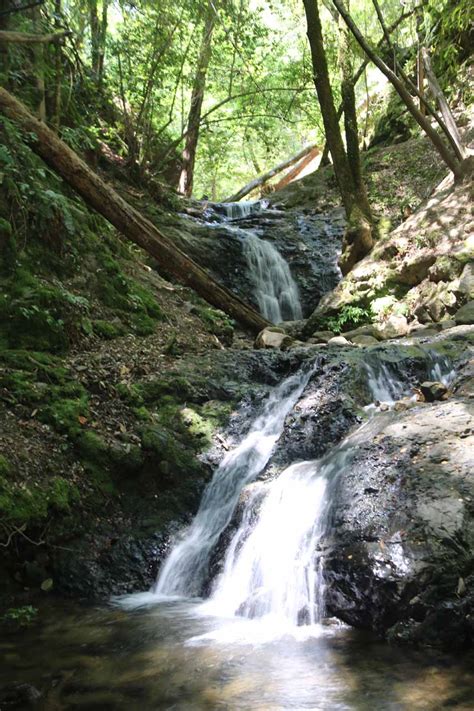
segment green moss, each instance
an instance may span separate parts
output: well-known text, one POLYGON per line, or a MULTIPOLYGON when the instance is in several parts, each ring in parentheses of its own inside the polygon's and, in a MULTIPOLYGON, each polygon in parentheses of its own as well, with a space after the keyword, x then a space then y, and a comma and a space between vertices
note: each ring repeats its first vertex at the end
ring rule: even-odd
POLYGON ((10 473, 11 469, 11 465, 9 461, 2 455, 0 455, 0 478, 6 476, 10 473))
POLYGON ((86 393, 80 385, 72 384, 67 388, 71 391, 70 395, 81 393, 78 397, 65 397, 68 393, 63 389, 55 394, 48 405, 39 410, 38 417, 41 421, 51 425, 60 433, 68 434, 71 437, 76 437, 81 431, 80 418, 84 417, 87 418, 89 413, 88 402, 88 397, 86 393), (76 389, 76 393, 72 392, 76 389))
POLYGON ((75 442, 75 449, 84 460, 100 463, 105 463, 107 460, 108 447, 104 440, 96 433, 90 430, 87 430, 80 433, 75 442))
POLYGON ((61 477, 54 477, 41 482, 35 481, 34 485, 23 482, 20 485, 14 482, 7 481, 4 476, 0 476, 0 511, 5 522, 18 525, 27 524, 45 518, 52 507, 62 511, 68 511, 71 504, 79 498, 79 494, 72 483, 61 477))
POLYGON ((133 314, 130 318, 130 324, 135 333, 140 336, 144 336, 151 335, 155 330, 155 321, 145 313, 139 312, 140 313, 133 314))
POLYGON ((119 337, 125 333, 125 328, 120 323, 120 325, 103 320, 94 320, 92 323, 92 328, 95 334, 99 336, 106 339, 113 339, 119 337))
POLYGON ((144 402, 155 402, 159 401, 165 396, 169 396, 178 397, 183 402, 187 399, 192 399, 193 395, 194 389, 190 382, 185 378, 181 376, 175 376, 171 375, 168 379, 156 379, 140 383, 137 387, 139 393, 144 402))
POLYGON ((141 385, 130 384, 126 383, 118 383, 116 386, 116 391, 119 396, 123 401, 132 406, 138 407, 143 405, 144 399, 142 393, 141 385))
POLYGON ((70 292, 61 285, 53 284, 36 276, 24 265, 19 265, 10 278, 0 280, 0 286, 4 292, 0 300, 0 333, 10 347, 40 351, 61 352, 68 347, 71 335, 80 329, 83 316, 88 310, 90 306, 88 299, 70 292))

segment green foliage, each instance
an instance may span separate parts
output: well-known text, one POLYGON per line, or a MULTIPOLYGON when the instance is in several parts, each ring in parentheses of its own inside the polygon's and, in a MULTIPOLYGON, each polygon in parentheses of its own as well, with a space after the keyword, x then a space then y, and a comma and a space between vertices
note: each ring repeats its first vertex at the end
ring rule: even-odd
POLYGON ((29 627, 37 618, 39 609, 31 605, 26 605, 20 607, 10 608, 0 617, 0 621, 9 625, 12 625, 20 627, 29 627))
MULTIPOLYGON (((429 0, 425 9, 424 26, 426 37, 426 45, 430 47, 435 70, 448 92, 458 76, 460 64, 472 55, 473 30, 472 25, 472 0, 429 0)), ((473 97, 464 96, 466 101, 472 101, 473 97)))
POLYGON ((336 333, 353 328, 361 324, 366 323, 371 321, 371 315, 369 310, 358 306, 346 305, 340 310, 336 316, 326 318, 324 324, 329 330, 330 330, 336 333))

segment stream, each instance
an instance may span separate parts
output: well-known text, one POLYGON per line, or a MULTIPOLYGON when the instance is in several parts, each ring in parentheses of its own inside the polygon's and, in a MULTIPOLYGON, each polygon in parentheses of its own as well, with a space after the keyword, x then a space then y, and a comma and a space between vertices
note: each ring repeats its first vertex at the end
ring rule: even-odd
MULTIPOLYGON (((94 606, 51 599, 41 606, 39 620, 19 636, 5 636, 0 642, 0 688, 11 683, 32 685, 44 694, 35 707, 46 709, 139 709, 276 711, 286 709, 324 711, 402 711, 454 708, 466 711, 474 707, 474 658, 461 659, 432 651, 395 648, 326 615, 325 540, 333 532, 332 510, 340 479, 350 471, 354 455, 378 434, 382 427, 397 418, 394 402, 410 395, 409 384, 394 376, 382 361, 365 362, 366 380, 373 402, 366 407, 367 418, 321 458, 292 462, 275 476, 265 476, 289 415, 295 410, 317 368, 317 357, 278 384, 263 401, 240 442, 225 455, 204 492, 198 512, 190 525, 177 536, 151 590, 112 599, 109 603, 94 606), (217 568, 211 563, 218 545, 223 551, 217 568)), ((274 320, 301 318, 298 290, 288 266, 276 249, 247 229, 241 237, 261 313, 274 320)), ((449 385, 454 375, 448 358, 428 357, 427 375, 449 385)), ((29 707, 8 702, 8 694, 0 709, 29 707)), ((231 220, 242 215, 236 207, 229 210, 231 220)), ((401 545, 399 567, 406 565, 401 545)), ((244 231, 230 223, 227 229, 244 231)))

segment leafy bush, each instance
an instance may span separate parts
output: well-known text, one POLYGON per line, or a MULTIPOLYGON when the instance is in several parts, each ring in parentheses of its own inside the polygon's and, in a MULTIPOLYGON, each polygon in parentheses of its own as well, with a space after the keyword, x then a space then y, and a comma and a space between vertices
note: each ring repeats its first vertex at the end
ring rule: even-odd
POLYGON ((347 305, 343 307, 339 313, 335 316, 326 318, 324 325, 330 330, 336 333, 340 333, 342 331, 371 321, 371 313, 366 309, 356 306, 347 305))

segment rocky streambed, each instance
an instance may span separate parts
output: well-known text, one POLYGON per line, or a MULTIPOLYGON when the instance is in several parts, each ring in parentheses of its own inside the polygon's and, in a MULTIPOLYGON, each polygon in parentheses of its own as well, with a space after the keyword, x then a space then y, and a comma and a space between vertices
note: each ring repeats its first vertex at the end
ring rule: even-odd
MULTIPOLYGON (((472 354, 474 327, 456 327, 419 342, 392 341, 369 347, 310 345, 285 351, 216 353, 207 379, 201 380, 202 396, 231 401, 235 406, 227 426, 221 428, 211 448, 198 457, 210 472, 242 438, 276 382, 312 361, 315 370, 301 397, 285 419, 283 432, 267 465, 251 488, 274 479, 293 462, 319 459, 331 453, 351 432, 363 431, 354 445, 349 464, 335 480, 329 504, 331 524, 319 545, 324 562, 327 613, 351 624, 397 640, 455 648, 472 643, 472 571, 474 486, 473 473, 474 418, 472 354), (422 403, 413 398, 421 382, 432 379, 442 371, 452 379, 443 400, 422 403), (390 402, 370 406, 374 399, 374 379, 385 384, 390 402)), ((141 590, 153 584, 159 567, 180 527, 180 518, 147 536, 138 510, 132 528, 122 535, 115 530, 113 544, 105 547, 78 540, 74 556, 55 553, 54 578, 58 589, 90 597, 141 590)), ((224 531, 214 551, 205 590, 209 590, 213 579, 220 572, 225 551, 243 509, 240 504, 228 529, 224 531)))

